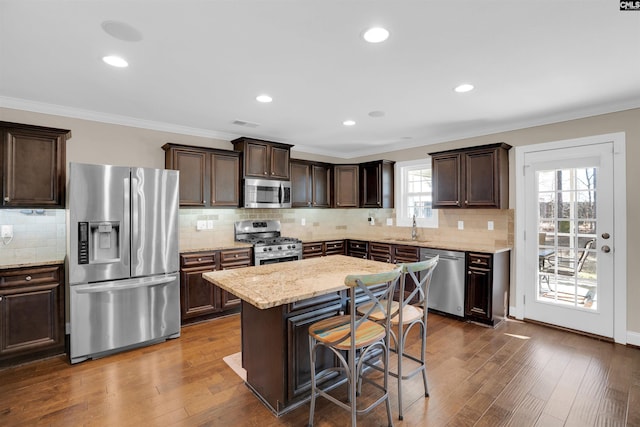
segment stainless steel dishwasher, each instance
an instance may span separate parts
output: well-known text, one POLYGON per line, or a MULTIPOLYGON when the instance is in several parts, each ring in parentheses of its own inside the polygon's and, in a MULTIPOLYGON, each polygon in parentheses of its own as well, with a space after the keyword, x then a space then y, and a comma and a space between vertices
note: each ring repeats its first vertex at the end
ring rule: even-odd
POLYGON ((428 293, 428 308, 460 317, 464 317, 465 281, 465 253, 461 252, 435 249, 425 248, 420 249, 420 260, 426 260, 439 255, 439 261, 433 273, 428 293))

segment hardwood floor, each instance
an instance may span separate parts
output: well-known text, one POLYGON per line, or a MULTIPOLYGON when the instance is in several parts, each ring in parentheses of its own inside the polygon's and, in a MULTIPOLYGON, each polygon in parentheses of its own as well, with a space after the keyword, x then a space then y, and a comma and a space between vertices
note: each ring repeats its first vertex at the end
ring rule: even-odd
MULTIPOLYGON (((640 350, 528 323, 509 321, 494 329, 429 314, 428 358, 429 398, 423 398, 420 375, 404 383, 404 421, 398 421, 395 392, 392 398, 395 426, 618 426, 640 426, 640 350)), ((308 420, 308 403, 280 418, 276 418, 260 403, 239 378, 222 360, 224 356, 240 351, 239 315, 184 327, 180 339, 70 366, 63 356, 0 371, 0 426, 7 426, 304 426, 308 420)), ((319 398, 315 421, 317 426, 349 426, 349 414, 319 398)), ((385 410, 383 405, 370 414, 359 418, 359 426, 385 425, 385 410)))

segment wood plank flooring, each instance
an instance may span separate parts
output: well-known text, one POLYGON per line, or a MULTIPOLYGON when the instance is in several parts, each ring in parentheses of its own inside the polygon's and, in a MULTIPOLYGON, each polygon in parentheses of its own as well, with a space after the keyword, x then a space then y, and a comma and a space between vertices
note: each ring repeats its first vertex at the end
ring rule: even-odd
MULTIPOLYGON (((404 383, 404 421, 397 420, 397 401, 395 391, 391 400, 396 426, 640 426, 640 349, 622 346, 534 324, 509 320, 494 330, 430 313, 428 337, 428 372, 430 397, 424 399, 420 375, 404 383)), ((280 418, 276 418, 260 403, 239 378, 221 359, 240 350, 240 319, 236 315, 184 327, 180 339, 70 366, 63 356, 0 371, 0 426, 304 426, 308 421, 308 403, 280 418)), ((349 414, 322 399, 318 399, 315 426, 349 426, 349 414)), ((383 405, 370 414, 359 418, 358 424, 364 426, 384 426, 386 417, 383 405)))

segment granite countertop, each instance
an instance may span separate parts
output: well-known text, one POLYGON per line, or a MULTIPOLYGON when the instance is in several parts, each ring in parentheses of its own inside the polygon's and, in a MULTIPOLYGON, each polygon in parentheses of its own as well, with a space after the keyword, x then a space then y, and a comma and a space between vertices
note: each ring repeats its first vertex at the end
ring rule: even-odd
POLYGON ((37 267, 51 265, 59 265, 64 264, 64 260, 50 260, 48 261, 42 261, 25 263, 0 265, 0 270, 3 270, 17 268, 22 268, 37 267))
MULTIPOLYGON (((429 248, 445 250, 468 252, 475 252, 490 253, 494 254, 506 251, 510 251, 512 248, 507 246, 505 247, 499 247, 487 245, 483 245, 462 243, 442 243, 434 241, 424 240, 414 240, 407 238, 376 238, 361 236, 355 236, 351 235, 342 239, 348 239, 368 241, 383 243, 387 243, 399 245, 416 246, 424 248, 429 248)), ((325 238, 319 239, 303 240, 303 243, 314 243, 332 240, 340 240, 337 238, 325 238)))
POLYGON ((388 271, 397 267, 392 264, 339 255, 328 256, 295 261, 204 273, 203 278, 260 309, 266 309, 302 300, 347 288, 344 284, 345 277, 350 274, 370 274, 388 271))
POLYGON ((212 243, 211 246, 204 247, 198 248, 180 249, 180 253, 189 253, 200 252, 221 250, 230 249, 249 248, 253 248, 253 245, 249 243, 233 241, 226 241, 224 242, 220 242, 212 243))

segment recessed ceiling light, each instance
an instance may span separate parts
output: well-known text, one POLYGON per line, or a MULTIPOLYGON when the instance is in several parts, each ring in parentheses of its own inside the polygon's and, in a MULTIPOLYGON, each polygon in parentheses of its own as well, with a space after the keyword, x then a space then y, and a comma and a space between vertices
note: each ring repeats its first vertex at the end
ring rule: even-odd
POLYGON ((344 122, 343 120, 343 125, 346 126, 353 126, 357 123, 353 120, 345 120, 344 122))
POLYGON ((463 93, 471 91, 475 88, 474 87, 472 84, 464 83, 465 84, 461 84, 454 88, 455 91, 459 93, 463 93))
POLYGON ((111 55, 112 56, 106 56, 102 58, 104 62, 108 64, 109 65, 120 68, 128 67, 128 65, 129 65, 127 61, 120 57, 111 55))
POLYGON ((268 103, 272 102, 272 97, 268 95, 264 94, 257 96, 256 99, 259 102, 264 103, 268 103))
POLYGON ((389 36, 389 31, 384 28, 380 27, 374 27, 369 29, 364 32, 363 37, 367 42, 372 43, 379 43, 385 41, 389 36))
POLYGON ((369 116, 373 118, 380 118, 385 116, 385 112, 384 111, 376 110, 368 113, 369 116))
POLYGON ((137 42, 142 40, 142 35, 137 29, 126 23, 117 21, 105 21, 100 25, 106 33, 117 39, 124 41, 133 42, 137 42))

